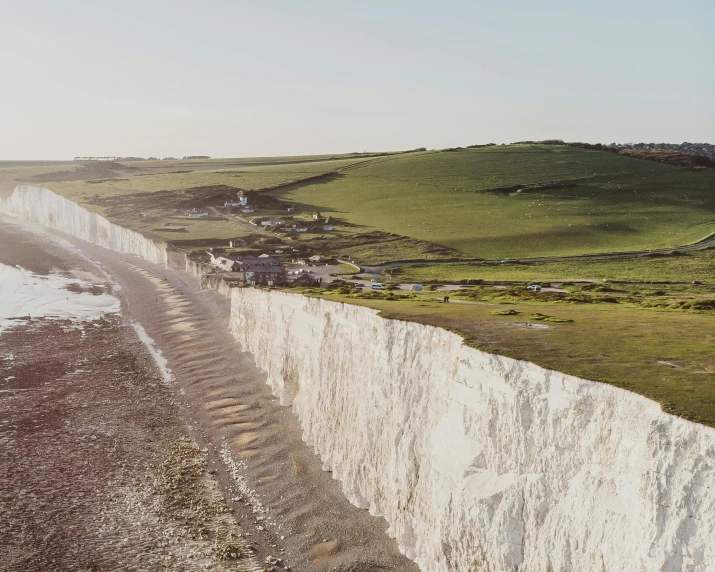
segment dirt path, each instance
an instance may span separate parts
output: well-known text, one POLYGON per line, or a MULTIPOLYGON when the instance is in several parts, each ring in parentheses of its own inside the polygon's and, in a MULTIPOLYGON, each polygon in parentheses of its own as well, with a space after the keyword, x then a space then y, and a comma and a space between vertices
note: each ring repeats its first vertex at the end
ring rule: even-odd
MULTIPOLYGON (((673 253, 685 253, 715 247, 715 233, 696 243, 670 248, 636 251, 611 253, 578 255, 555 257, 527 257, 497 260, 471 259, 444 261, 439 260, 395 262, 372 266, 361 266, 362 273, 376 277, 385 276, 384 271, 393 268, 409 266, 422 266, 468 264, 477 266, 482 265, 490 265, 514 263, 529 263, 571 261, 606 260, 627 259, 660 254, 667 255, 673 253)), ((396 281, 401 281, 400 278, 390 278, 396 281)))
POLYGON ((252 225, 241 220, 236 217, 223 213, 216 208, 210 206, 209 209, 215 214, 239 226, 243 229, 252 233, 258 234, 262 236, 275 237, 275 235, 266 231, 257 228, 252 225))

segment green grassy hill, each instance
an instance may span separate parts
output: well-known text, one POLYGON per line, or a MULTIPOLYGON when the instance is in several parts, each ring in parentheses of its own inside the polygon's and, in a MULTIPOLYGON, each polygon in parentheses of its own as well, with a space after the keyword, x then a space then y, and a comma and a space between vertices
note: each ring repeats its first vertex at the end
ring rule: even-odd
POLYGON ((450 247, 469 257, 498 258, 621 251, 666 247, 694 242, 715 231, 715 169, 690 170, 603 152, 562 146, 514 145, 450 151, 415 153, 385 157, 341 169, 341 175, 327 183, 310 184, 273 192, 280 198, 300 205, 305 211, 317 210, 361 226, 412 237, 450 247))

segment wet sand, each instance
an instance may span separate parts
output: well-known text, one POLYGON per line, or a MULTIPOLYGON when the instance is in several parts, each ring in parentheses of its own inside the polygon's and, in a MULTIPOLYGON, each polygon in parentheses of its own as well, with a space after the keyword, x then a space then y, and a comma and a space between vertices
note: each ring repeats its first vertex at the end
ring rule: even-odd
MULTIPOLYGON (((263 374, 256 369, 251 355, 243 353, 228 331, 229 301, 214 291, 201 291, 197 280, 178 270, 168 269, 73 240, 87 256, 99 262, 121 287, 120 293, 125 330, 127 318, 138 321, 162 352, 175 379, 173 386, 165 390, 178 400, 176 413, 169 416, 170 424, 179 419, 188 426, 190 435, 206 450, 207 466, 229 506, 233 517, 255 549, 262 566, 269 556, 282 559, 276 569, 353 571, 394 570, 417 571, 416 565, 398 553, 395 542, 386 535, 386 522, 350 505, 329 473, 322 471, 320 459, 302 441, 297 419, 271 395, 263 374)), ((154 368, 155 379, 161 374, 154 368)))

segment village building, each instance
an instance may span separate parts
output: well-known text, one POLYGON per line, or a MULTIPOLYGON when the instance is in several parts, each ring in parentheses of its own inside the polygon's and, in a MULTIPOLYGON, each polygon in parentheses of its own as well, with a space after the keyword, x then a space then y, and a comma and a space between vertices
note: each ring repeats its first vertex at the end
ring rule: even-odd
POLYGON ((296 207, 292 205, 288 207, 287 206, 287 211, 290 212, 294 212, 296 211, 296 207))
POLYGON ((285 282, 285 272, 281 265, 280 261, 268 255, 264 254, 257 257, 251 255, 237 256, 215 256, 212 252, 208 252, 211 258, 210 263, 221 270, 232 273, 231 277, 247 284, 254 285, 263 285, 272 286, 281 284, 285 282))
POLYGON ((208 217, 209 213, 205 211, 200 211, 195 208, 186 212, 186 216, 193 218, 208 217))
POLYGON ((279 267, 264 268, 258 267, 247 267, 245 270, 245 283, 252 285, 263 285, 272 286, 281 284, 285 282, 285 272, 279 267))
POLYGON ((254 213, 255 211, 255 209, 253 207, 249 206, 245 206, 242 210, 243 213, 246 214, 254 213))
POLYGON ((313 220, 322 220, 323 217, 322 216, 320 212, 313 212, 312 215, 313 220))
POLYGON ((334 229, 333 225, 332 225, 327 224, 323 226, 323 230, 326 231, 333 231, 334 229))
POLYGON ((293 223, 293 224, 285 226, 284 229, 285 232, 306 232, 308 231, 308 227, 304 225, 300 224, 293 223))
POLYGON ((229 200, 224 203, 224 207, 243 207, 247 206, 248 202, 248 197, 244 195, 243 191, 239 191, 237 194, 237 199, 229 200))
POLYGON ((294 279, 292 281, 292 285, 297 286, 304 286, 308 287, 312 286, 316 286, 320 284, 322 280, 311 275, 303 273, 299 275, 294 279))
POLYGON ((232 248, 238 248, 247 246, 246 240, 238 238, 233 239, 229 240, 229 247, 232 248))
POLYGON ((210 256, 210 264, 222 270, 229 272, 233 272, 237 267, 237 261, 231 258, 223 256, 216 256, 211 252, 207 252, 210 256))
POLYGON ((261 226, 274 226, 281 225, 285 224, 285 221, 277 217, 271 217, 260 222, 261 226))

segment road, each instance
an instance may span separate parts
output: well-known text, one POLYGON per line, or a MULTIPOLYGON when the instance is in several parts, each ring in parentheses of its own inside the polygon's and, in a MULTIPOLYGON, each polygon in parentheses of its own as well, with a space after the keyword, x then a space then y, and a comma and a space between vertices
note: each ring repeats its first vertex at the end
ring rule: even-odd
POLYGON ((461 264, 480 265, 486 265, 505 264, 504 260, 508 260, 508 263, 526 263, 593 260, 624 259, 641 257, 647 255, 660 254, 685 253, 715 247, 715 233, 698 242, 688 245, 670 248, 615 253, 578 255, 555 257, 530 257, 494 260, 472 259, 464 259, 456 261, 424 261, 396 262, 373 266, 362 266, 361 270, 365 274, 377 276, 385 276, 384 271, 391 268, 408 266, 447 265, 461 264))
POLYGON ((246 230, 253 233, 268 237, 275 237, 272 233, 262 230, 250 224, 245 222, 234 216, 223 213, 214 207, 208 207, 213 213, 234 223, 246 230))

